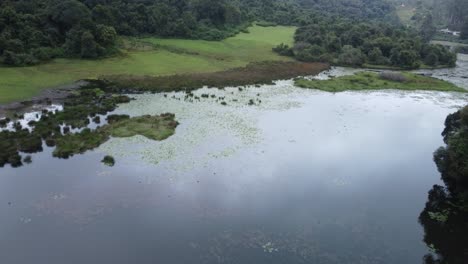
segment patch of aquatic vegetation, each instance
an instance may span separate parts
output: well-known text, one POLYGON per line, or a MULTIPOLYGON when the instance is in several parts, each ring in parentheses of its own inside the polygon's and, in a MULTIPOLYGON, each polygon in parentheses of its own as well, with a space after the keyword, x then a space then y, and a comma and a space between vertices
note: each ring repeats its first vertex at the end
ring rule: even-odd
POLYGON ((262 246, 263 250, 266 252, 270 253, 277 252, 278 250, 278 248, 275 248, 273 243, 272 242, 268 242, 262 246))
POLYGON ((175 116, 172 114, 162 114, 158 116, 150 116, 148 115, 130 118, 128 115, 126 118, 121 118, 108 124, 93 130, 87 128, 78 133, 72 133, 57 137, 56 142, 56 148, 53 153, 54 157, 67 158, 77 154, 81 154, 89 150, 95 149, 107 141, 112 137, 132 137, 138 135, 143 136, 151 140, 163 140, 173 135, 178 124, 178 122, 174 120, 175 116))
POLYGON ((390 73, 384 72, 380 73, 366 72, 360 72, 349 76, 343 76, 335 78, 318 80, 302 78, 297 78, 295 81, 295 85, 302 88, 316 89, 329 92, 339 92, 351 90, 376 90, 387 89, 410 90, 452 91, 465 93, 467 91, 449 82, 433 78, 410 73, 390 73))
POLYGON ((188 171, 195 167, 207 165, 214 158, 224 158, 234 155, 240 150, 253 147, 263 141, 263 134, 258 125, 259 116, 263 113, 270 111, 282 111, 301 106, 300 97, 309 92, 295 88, 292 81, 278 81, 275 85, 232 87, 222 89, 210 88, 204 88, 190 92, 176 92, 160 94, 133 95, 135 100, 118 108, 114 113, 136 116, 147 114, 153 115, 168 111, 177 115, 178 121, 182 123, 176 135, 162 142, 152 142, 142 137, 135 137, 127 139, 113 138, 99 149, 116 157, 134 158, 150 164, 157 164, 170 167, 171 171, 188 171), (226 101, 226 106, 220 103, 226 101))
POLYGON ((88 127, 91 122, 101 123, 100 115, 105 115, 116 108, 118 104, 130 102, 130 98, 123 95, 108 94, 99 89, 87 88, 78 91, 73 95, 66 99, 61 111, 45 109, 39 116, 38 112, 32 117, 20 116, 18 120, 11 120, 3 119, 0 132, 0 167, 9 164, 14 167, 20 166, 24 163, 31 163, 31 157, 27 156, 23 159, 21 155, 35 153, 42 151, 44 142, 49 147, 54 147, 53 156, 61 158, 66 158, 96 148, 112 137, 130 137, 136 135, 142 135, 153 140, 162 140, 173 134, 178 123, 174 120, 174 114, 165 114, 157 116, 144 116, 131 118, 127 116, 110 116, 107 124, 92 129, 88 127), (24 120, 29 120, 25 125, 24 120))
POLYGON ((225 263, 242 262, 249 262, 249 261, 261 263, 266 262, 288 263, 288 260, 294 259, 298 263, 339 263, 339 261, 331 262, 328 260, 338 258, 331 252, 323 253, 323 249, 313 237, 313 233, 305 230, 286 232, 282 232, 278 230, 272 232, 261 229, 244 230, 243 232, 224 231, 215 235, 207 241, 202 243, 192 243, 191 247, 196 247, 201 254, 202 262, 207 263, 215 262, 219 259, 223 259, 225 263), (244 253, 249 251, 249 255, 244 253))
MULTIPOLYGON (((313 96, 323 96, 328 97, 333 95, 320 91, 296 88, 292 80, 277 81, 274 85, 256 85, 237 87, 228 87, 223 89, 209 88, 204 88, 188 92, 176 92, 152 94, 142 94, 132 95, 133 100, 129 103, 121 105, 114 113, 119 114, 127 114, 131 116, 150 115, 155 115, 166 112, 175 113, 181 125, 177 128, 177 134, 161 142, 155 142, 140 136, 129 138, 114 138, 101 146, 100 150, 125 162, 142 161, 147 164, 155 164, 175 175, 190 171, 194 168, 209 166, 214 159, 230 157, 248 149, 257 148, 265 142, 265 133, 260 122, 262 116, 270 113, 286 111, 299 108, 313 96), (226 101, 226 106, 220 103, 226 101)), ((465 94, 427 92, 416 92, 423 100, 436 100, 440 97, 442 103, 452 99, 465 96, 465 94)), ((372 96, 393 96, 409 97, 416 94, 405 91, 382 91, 374 92, 372 96)), ((364 91, 350 96, 359 96, 363 100, 372 99, 364 91)), ((344 113, 354 109, 343 109, 344 113)))

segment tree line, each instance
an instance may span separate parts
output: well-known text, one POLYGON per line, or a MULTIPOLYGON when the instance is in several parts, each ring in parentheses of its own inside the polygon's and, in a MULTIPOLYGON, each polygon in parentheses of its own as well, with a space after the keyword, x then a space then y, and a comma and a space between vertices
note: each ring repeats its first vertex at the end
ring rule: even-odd
POLYGON ((326 16, 348 17, 361 20, 374 19, 394 19, 393 6, 382 0, 357 0, 350 2, 346 0, 189 0, 0 0, 0 61, 8 65, 33 65, 58 57, 70 57, 91 59, 113 55, 118 52, 117 43, 118 35, 131 36, 151 35, 155 36, 212 40, 219 40, 233 35, 245 29, 252 21, 261 20, 283 25, 306 25, 317 17, 326 16))
POLYGON ((292 48, 283 44, 273 49, 279 54, 292 56, 302 61, 316 61, 332 63, 336 65, 359 66, 366 64, 401 67, 411 69, 418 68, 423 64, 431 66, 455 66, 456 55, 441 45, 433 45, 423 40, 419 34, 401 26, 397 26, 387 23, 367 21, 361 22, 337 18, 319 20, 301 27, 297 31, 295 35, 295 44, 292 48))
POLYGON ((110 55, 116 52, 116 41, 118 35, 133 36, 147 34, 171 37, 214 39, 220 39, 231 33, 234 28, 247 20, 248 14, 241 12, 239 7, 225 0, 168 0, 146 1, 110 0, 22 0, 18 1, 0 1, 0 54, 3 58, 3 63, 11 65, 31 65, 57 57, 95 58, 110 55))

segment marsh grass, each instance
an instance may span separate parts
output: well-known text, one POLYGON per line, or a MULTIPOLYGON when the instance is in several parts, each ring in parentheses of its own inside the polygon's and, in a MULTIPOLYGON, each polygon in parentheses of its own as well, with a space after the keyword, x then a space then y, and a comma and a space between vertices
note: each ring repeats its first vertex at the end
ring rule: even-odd
POLYGON ((379 74, 371 72, 361 72, 353 75, 334 78, 327 80, 309 80, 302 78, 297 78, 295 81, 295 85, 302 88, 316 89, 331 92, 339 92, 353 90, 381 90, 386 89, 409 90, 420 90, 443 91, 468 92, 467 91, 449 82, 430 77, 422 76, 411 73, 400 73, 407 80, 403 81, 397 81, 389 79, 382 79, 379 74))
POLYGON ((80 154, 98 147, 107 141, 112 137, 132 137, 138 135, 144 136, 149 139, 158 141, 163 140, 173 135, 178 124, 173 114, 163 114, 158 116, 152 116, 148 115, 130 118, 124 118, 110 123, 94 130, 86 129, 79 133, 72 133, 57 137, 56 142, 56 148, 53 153, 54 157, 67 158, 76 154, 80 154))
POLYGON ((167 76, 144 76, 122 75, 102 77, 100 85, 108 92, 142 92, 146 91, 155 92, 181 91, 180 90, 188 91, 204 87, 204 86, 222 88, 232 86, 238 86, 258 84, 270 84, 275 80, 294 78, 298 76, 313 75, 329 68, 329 64, 317 63, 287 62, 281 62, 270 61, 249 64, 245 67, 236 68, 224 71, 209 73, 188 74, 167 76))
MULTIPOLYGON (((45 110, 39 120, 29 124, 33 128, 31 132, 15 120, 14 131, 4 130, 0 132, 0 167, 9 164, 14 167, 19 167, 28 160, 22 162, 21 153, 36 153, 42 151, 43 141, 49 147, 55 147, 53 157, 66 158, 97 148, 112 137, 129 137, 137 135, 141 135, 153 140, 164 140, 173 134, 178 124, 173 114, 165 114, 157 116, 145 116, 131 118, 125 115, 111 115, 107 117, 108 124, 93 130, 87 128, 89 117, 95 116, 94 121, 100 121, 98 114, 105 115, 116 108, 118 104, 130 102, 127 96, 104 93, 101 89, 82 89, 65 100, 63 111, 50 113, 45 110), (80 128, 79 132, 74 131, 69 128, 80 128)), ((6 118, 4 122, 10 121, 6 118)))

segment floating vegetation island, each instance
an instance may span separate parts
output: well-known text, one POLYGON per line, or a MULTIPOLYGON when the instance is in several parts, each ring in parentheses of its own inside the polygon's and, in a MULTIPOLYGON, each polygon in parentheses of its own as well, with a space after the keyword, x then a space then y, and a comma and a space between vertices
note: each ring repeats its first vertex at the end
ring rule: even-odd
POLYGON ((326 80, 312 80, 304 78, 298 78, 294 81, 296 86, 304 88, 316 89, 331 92, 339 92, 353 90, 381 90, 386 89, 409 90, 451 91, 460 92, 467 92, 467 91, 449 82, 430 77, 415 74, 406 72, 405 73, 391 72, 373 73, 375 72, 360 72, 353 75, 334 78, 326 80))
POLYGON ((4 129, 0 133, 0 168, 9 163, 14 167, 20 166, 25 162, 22 158, 21 153, 36 153, 43 150, 43 141, 49 147, 54 147, 53 156, 60 158, 68 158, 76 154, 80 154, 98 147, 113 137, 131 137, 137 135, 141 135, 153 140, 163 140, 173 135, 178 124, 173 114, 166 114, 151 116, 130 117, 126 115, 110 115, 106 117, 107 123, 94 129, 88 127, 92 120, 101 122, 99 115, 106 115, 117 108, 117 104, 130 102, 130 97, 105 93, 101 89, 91 88, 79 90, 75 95, 65 99, 63 111, 55 112, 44 111, 38 121, 32 121, 28 123, 29 129, 17 121, 13 121, 13 130, 4 129))

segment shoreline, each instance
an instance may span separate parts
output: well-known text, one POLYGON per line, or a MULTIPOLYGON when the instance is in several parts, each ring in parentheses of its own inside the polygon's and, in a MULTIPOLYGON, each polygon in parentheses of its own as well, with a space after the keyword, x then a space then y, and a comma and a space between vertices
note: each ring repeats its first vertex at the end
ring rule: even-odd
POLYGON ((0 104, 0 118, 4 117, 8 117, 12 112, 21 113, 26 112, 33 109, 38 108, 39 109, 52 104, 61 102, 73 93, 73 91, 87 86, 91 84, 91 80, 78 80, 69 84, 53 87, 48 88, 41 91, 39 95, 35 96, 28 100, 15 101, 8 103, 4 104, 0 104))
MULTIPOLYGON (((74 90, 91 86, 100 88, 108 92, 119 93, 138 93, 149 92, 156 93, 160 92, 181 91, 179 90, 189 91, 201 88, 205 86, 212 87, 222 88, 230 86, 237 86, 271 84, 274 80, 290 79, 305 76, 316 75, 320 73, 332 69, 331 65, 323 63, 310 63, 294 61, 266 61, 262 62, 251 63, 244 67, 234 68, 222 71, 201 73, 165 75, 156 76, 140 75, 109 75, 101 76, 96 79, 82 79, 69 84, 44 89, 39 95, 35 96, 28 100, 16 101, 4 104, 0 104, 0 118, 12 116, 15 113, 22 113, 36 109, 40 109, 54 103, 59 103, 72 94, 74 90)), ((361 67, 359 68, 351 68, 360 71, 401 71, 397 69, 390 69, 361 67)), ((410 70, 402 70, 402 72, 413 72, 410 70)))
POLYGON ((125 93, 162 92, 186 90, 186 91, 198 89, 207 86, 222 88, 229 86, 236 86, 270 84, 275 80, 284 79, 291 79, 299 76, 314 75, 331 68, 328 64, 320 63, 287 62, 275 61, 267 61, 248 64, 247 66, 216 72, 185 74, 179 74, 164 76, 116 75, 102 76, 96 79, 85 79, 76 81, 70 84, 45 89, 38 95, 28 100, 16 101, 5 104, 0 104, 0 118, 9 116, 16 112, 22 113, 32 109, 39 108, 62 101, 72 94, 74 90, 89 87, 99 87, 107 92, 118 93, 125 93))

